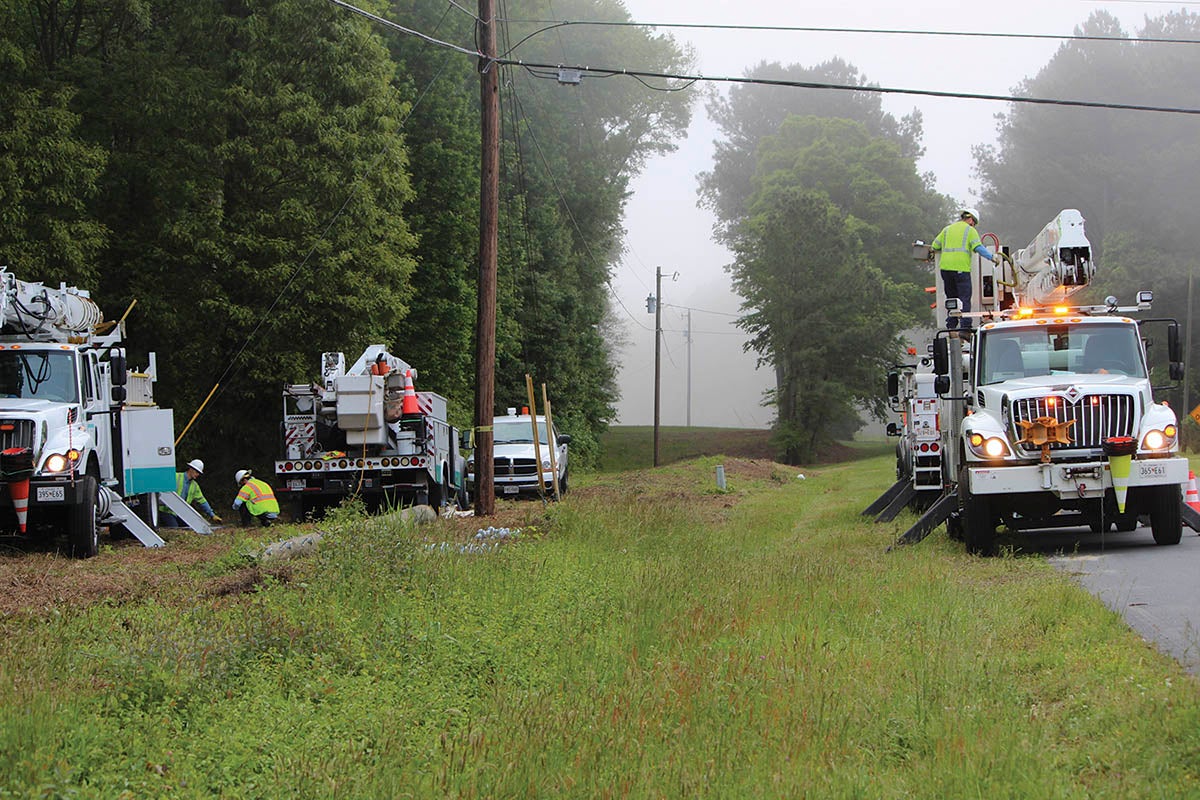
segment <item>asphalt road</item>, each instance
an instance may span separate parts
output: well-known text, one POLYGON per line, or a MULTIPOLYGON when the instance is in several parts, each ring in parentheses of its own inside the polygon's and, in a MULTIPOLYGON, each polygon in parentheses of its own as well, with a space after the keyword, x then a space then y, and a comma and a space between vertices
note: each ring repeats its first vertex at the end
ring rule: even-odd
POLYGON ((1179 546, 1156 546, 1148 527, 1140 526, 1135 531, 1127 533, 1092 534, 1080 529, 1018 537, 1022 550, 1047 553, 1051 564, 1069 573, 1108 607, 1121 615, 1133 629, 1164 652, 1176 658, 1191 674, 1200 676, 1200 536, 1186 526, 1179 546))

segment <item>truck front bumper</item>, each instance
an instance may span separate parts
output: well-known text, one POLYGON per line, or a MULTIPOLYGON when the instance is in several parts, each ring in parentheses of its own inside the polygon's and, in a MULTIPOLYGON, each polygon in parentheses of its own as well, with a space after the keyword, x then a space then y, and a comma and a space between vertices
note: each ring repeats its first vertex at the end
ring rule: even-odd
MULTIPOLYGON (((1049 492, 1060 498, 1100 498, 1106 489, 1113 488, 1111 469, 1106 458, 1095 461, 1002 466, 977 464, 967 464, 968 486, 970 493, 980 495, 1049 492)), ((1186 483, 1188 479, 1188 459, 1173 457, 1169 458, 1132 460, 1127 487, 1139 487, 1186 483)))

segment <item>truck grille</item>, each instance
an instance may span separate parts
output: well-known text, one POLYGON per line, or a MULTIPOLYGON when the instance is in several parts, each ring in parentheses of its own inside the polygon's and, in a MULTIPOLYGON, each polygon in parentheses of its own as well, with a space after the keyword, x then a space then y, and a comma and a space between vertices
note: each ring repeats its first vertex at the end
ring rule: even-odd
POLYGON ((507 477, 518 476, 536 476, 537 469, 535 460, 530 458, 520 458, 496 457, 494 463, 494 475, 507 477))
POLYGON ((28 448, 33 449, 35 445, 35 421, 26 419, 0 419, 0 450, 12 448, 28 448))
POLYGON ((1017 400, 1012 404, 1012 432, 1014 440, 1023 436, 1023 430, 1017 423, 1022 420, 1032 421, 1040 417, 1051 417, 1061 423, 1073 420, 1074 424, 1069 429, 1071 445, 1054 444, 1050 445, 1051 450, 1087 448, 1100 448, 1104 439, 1117 436, 1132 436, 1134 432, 1134 398, 1130 394, 1085 396, 1073 403, 1065 397, 1058 395, 1017 400))

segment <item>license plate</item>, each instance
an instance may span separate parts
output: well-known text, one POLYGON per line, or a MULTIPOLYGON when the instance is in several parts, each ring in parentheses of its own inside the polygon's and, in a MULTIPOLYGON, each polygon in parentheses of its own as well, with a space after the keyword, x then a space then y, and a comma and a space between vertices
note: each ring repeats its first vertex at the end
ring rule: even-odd
POLYGON ((39 502, 61 502, 65 501, 65 487, 37 487, 36 494, 36 500, 39 502))
POLYGON ((1166 477, 1167 473, 1166 466, 1152 462, 1137 461, 1138 472, 1138 476, 1143 478, 1150 477, 1166 477))
POLYGON ((305 489, 306 485, 306 481, 303 479, 290 479, 287 481, 289 490, 298 491, 305 489))
POLYGON ((504 486, 502 489, 503 494, 519 494, 519 487, 515 486, 504 486))

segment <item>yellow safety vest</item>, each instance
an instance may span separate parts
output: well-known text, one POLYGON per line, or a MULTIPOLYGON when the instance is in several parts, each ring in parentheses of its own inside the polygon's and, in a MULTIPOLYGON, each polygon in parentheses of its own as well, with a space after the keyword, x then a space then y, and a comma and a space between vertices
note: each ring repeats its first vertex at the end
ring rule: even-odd
POLYGON ((976 228, 965 221, 959 221, 946 226, 938 235, 931 246, 933 250, 942 252, 938 268, 944 271, 969 272, 971 268, 971 255, 975 248, 982 243, 976 228))
POLYGON ((251 478, 246 481, 239 490, 237 498, 245 503, 251 515, 256 516, 269 512, 278 514, 280 509, 278 503, 270 486, 262 480, 251 478))

